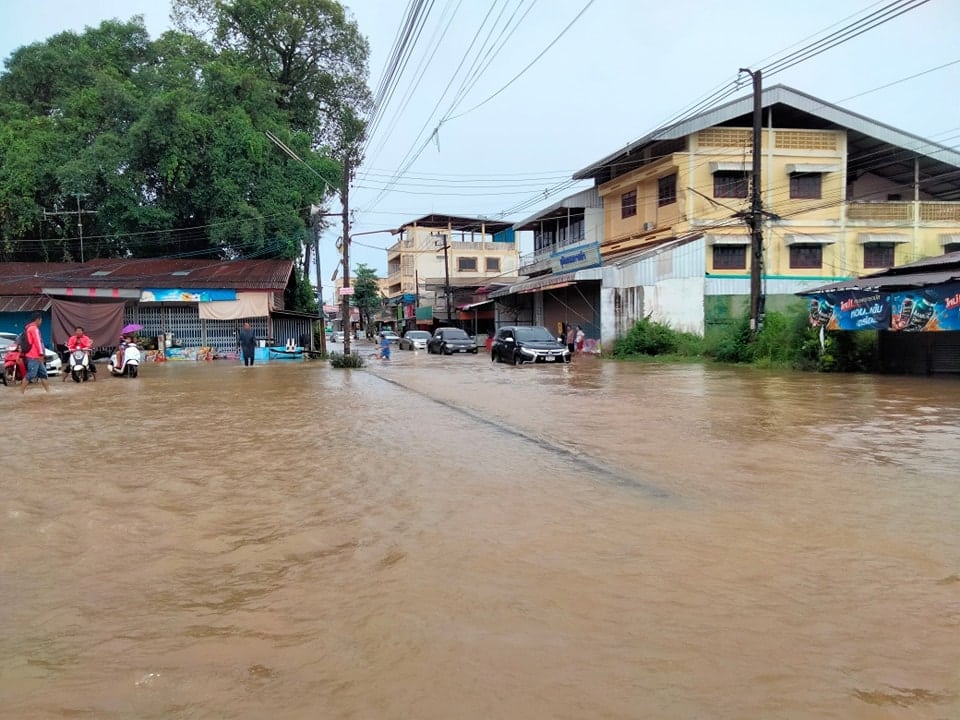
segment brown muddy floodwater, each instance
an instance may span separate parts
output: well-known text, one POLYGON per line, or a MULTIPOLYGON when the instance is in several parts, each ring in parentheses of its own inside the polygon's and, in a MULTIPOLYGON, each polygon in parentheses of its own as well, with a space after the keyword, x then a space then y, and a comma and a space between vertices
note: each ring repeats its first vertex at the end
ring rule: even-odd
POLYGON ((444 357, 396 351, 392 363, 346 372, 319 362, 275 363, 248 368, 232 363, 146 365, 136 381, 106 377, 83 385, 53 381, 51 394, 0 388, 4 426, 0 473, 0 718, 335 718, 486 719, 491 718, 956 719, 960 710, 960 380, 826 375, 583 360, 570 367, 493 365, 485 355, 444 357))

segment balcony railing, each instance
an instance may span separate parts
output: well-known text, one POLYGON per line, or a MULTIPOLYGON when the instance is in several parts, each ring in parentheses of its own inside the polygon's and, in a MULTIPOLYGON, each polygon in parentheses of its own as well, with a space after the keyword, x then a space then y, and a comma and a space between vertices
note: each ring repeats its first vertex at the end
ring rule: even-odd
POLYGON ((864 221, 912 224, 917 220, 922 224, 933 222, 951 222, 960 224, 960 202, 925 201, 921 202, 849 202, 846 206, 847 221, 864 221))

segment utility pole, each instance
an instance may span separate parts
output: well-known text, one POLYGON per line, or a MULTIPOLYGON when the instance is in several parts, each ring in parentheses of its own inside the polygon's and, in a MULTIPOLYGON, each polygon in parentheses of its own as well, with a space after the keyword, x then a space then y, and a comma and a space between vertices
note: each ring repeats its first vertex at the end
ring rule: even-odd
POLYGON ((748 221, 751 228, 750 325, 751 334, 754 338, 762 327, 764 310, 761 283, 761 278, 763 259, 763 239, 762 232, 763 212, 760 187, 761 165, 762 93, 762 74, 760 70, 753 71, 741 67, 739 72, 746 72, 751 76, 753 83, 753 118, 751 198, 751 207, 748 221))
POLYGON ((448 238, 448 234, 444 233, 437 233, 442 239, 443 244, 442 248, 444 252, 445 282, 445 302, 447 313, 447 319, 448 325, 452 325, 451 303, 450 298, 451 291, 449 275, 449 268, 448 253, 449 247, 448 238))
MULTIPOLYGON (((342 199, 342 223, 343 227, 342 248, 343 282, 342 291, 350 287, 349 260, 350 231, 349 214, 349 194, 350 172, 350 162, 348 154, 343 160, 342 199)), ((349 355, 351 342, 350 323, 350 305, 349 301, 350 295, 345 294, 341 295, 341 311, 344 334, 344 355, 349 355)))
POLYGON ((319 306, 319 312, 321 320, 320 337, 320 344, 319 351, 323 357, 326 355, 326 319, 324 309, 324 303, 322 285, 320 253, 320 235, 318 222, 315 218, 313 225, 315 240, 315 269, 317 281, 317 299, 319 306))
POLYGON ((85 261, 84 256, 83 235, 82 214, 97 214, 97 211, 85 210, 81 210, 80 202, 80 198, 86 196, 86 194, 76 193, 77 211, 43 211, 44 217, 50 216, 69 215, 77 214, 80 257, 81 264, 85 261))

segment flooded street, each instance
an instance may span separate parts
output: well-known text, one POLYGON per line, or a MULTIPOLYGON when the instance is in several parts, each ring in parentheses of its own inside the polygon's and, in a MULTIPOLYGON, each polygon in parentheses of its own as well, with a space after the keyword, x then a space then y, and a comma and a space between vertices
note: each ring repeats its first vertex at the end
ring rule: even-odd
POLYGON ((246 368, 235 362, 148 365, 137 380, 106 377, 83 385, 52 379, 51 394, 0 387, 0 407, 6 420, 0 479, 0 718, 570 718, 723 718, 952 719, 960 715, 960 380, 821 375, 682 365, 617 363, 586 358, 565 367, 493 365, 487 355, 442 357, 395 350, 393 362, 340 371, 320 362, 278 362, 246 368))

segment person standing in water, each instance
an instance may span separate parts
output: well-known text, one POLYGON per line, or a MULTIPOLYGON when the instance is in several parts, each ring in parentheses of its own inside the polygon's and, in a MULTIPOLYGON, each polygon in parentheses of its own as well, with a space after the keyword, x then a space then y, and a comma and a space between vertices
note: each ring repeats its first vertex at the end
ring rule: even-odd
POLYGON ((35 380, 42 386, 45 392, 49 392, 45 362, 45 352, 39 328, 42 321, 42 315, 38 313, 32 317, 26 328, 27 347, 25 355, 26 359, 26 373, 21 382, 21 393, 25 392, 29 383, 35 380))
POLYGON ((257 340, 255 332, 249 322, 244 322, 239 335, 239 342, 244 363, 244 366, 253 366, 254 362, 255 348, 257 340))

